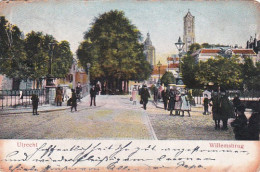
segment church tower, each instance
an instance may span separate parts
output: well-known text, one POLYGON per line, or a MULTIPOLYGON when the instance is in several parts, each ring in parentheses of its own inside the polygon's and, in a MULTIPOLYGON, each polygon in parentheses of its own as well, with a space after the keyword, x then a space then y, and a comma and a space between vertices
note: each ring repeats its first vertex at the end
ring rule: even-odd
POLYGON ((189 49, 189 46, 194 43, 195 43, 195 17, 191 15, 190 11, 187 11, 189 12, 185 15, 184 20, 184 33, 183 40, 185 44, 184 46, 184 50, 186 53, 189 49))
POLYGON ((153 46, 150 38, 150 34, 148 33, 147 32, 147 37, 144 43, 144 53, 146 57, 146 60, 153 66, 157 65, 156 64, 155 50, 154 46, 153 46))

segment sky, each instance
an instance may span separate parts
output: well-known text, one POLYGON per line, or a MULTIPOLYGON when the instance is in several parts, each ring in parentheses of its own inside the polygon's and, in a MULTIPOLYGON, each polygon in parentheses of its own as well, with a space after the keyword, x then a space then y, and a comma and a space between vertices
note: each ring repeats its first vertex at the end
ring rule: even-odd
POLYGON ((21 2, 11 2, 7 3, 0 0, 0 15, 4 15, 11 23, 16 25, 26 34, 33 30, 51 34, 59 41, 66 40, 70 42, 72 51, 75 53, 80 43, 83 39, 83 33, 89 30, 91 25, 96 17, 105 12, 116 9, 124 11, 127 18, 139 29, 143 36, 143 42, 148 32, 150 33, 152 42, 156 50, 157 59, 165 63, 167 56, 177 52, 175 45, 180 35, 183 39, 183 18, 189 10, 195 18, 195 38, 197 43, 204 43, 232 45, 238 44, 244 48, 248 39, 256 34, 259 40, 260 38, 260 3, 255 1, 162 1, 153 1, 117 0, 110 1, 106 0, 100 1, 94 0, 90 1, 82 0, 44 0, 21 2))

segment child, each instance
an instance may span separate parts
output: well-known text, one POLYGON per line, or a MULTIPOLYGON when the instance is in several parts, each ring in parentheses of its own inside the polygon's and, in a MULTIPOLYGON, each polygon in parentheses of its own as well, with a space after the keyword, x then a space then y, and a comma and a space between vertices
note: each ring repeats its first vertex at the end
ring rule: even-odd
POLYGON ((31 98, 32 102, 33 110, 33 115, 39 115, 37 112, 39 99, 37 95, 33 94, 31 98))

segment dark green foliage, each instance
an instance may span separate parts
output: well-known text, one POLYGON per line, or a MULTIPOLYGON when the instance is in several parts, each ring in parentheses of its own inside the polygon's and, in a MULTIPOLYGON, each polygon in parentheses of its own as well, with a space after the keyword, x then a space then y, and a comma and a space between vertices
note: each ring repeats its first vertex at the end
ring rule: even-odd
POLYGON ((116 11, 110 11, 103 14, 96 18, 92 25, 91 29, 85 33, 84 38, 85 39, 80 45, 77 51, 77 55, 79 59, 81 64, 86 68, 86 64, 89 63, 91 64, 91 78, 95 80, 104 80, 108 82, 112 82, 114 80, 142 80, 146 79, 151 75, 152 69, 148 62, 145 59, 143 52, 143 45, 140 43, 141 35, 139 31, 135 26, 131 24, 129 20, 125 17, 123 12, 115 10, 116 11))
POLYGON ((165 72, 161 79, 161 83, 163 83, 167 88, 168 84, 174 84, 176 81, 172 73, 173 72, 165 72))

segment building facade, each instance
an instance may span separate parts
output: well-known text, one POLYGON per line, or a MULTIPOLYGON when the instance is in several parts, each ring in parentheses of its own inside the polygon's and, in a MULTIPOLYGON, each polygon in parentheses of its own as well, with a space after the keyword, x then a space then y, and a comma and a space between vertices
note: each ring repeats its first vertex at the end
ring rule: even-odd
POLYGON ((152 44, 152 42, 150 38, 150 34, 148 33, 147 32, 147 37, 144 43, 144 53, 146 57, 146 60, 153 66, 157 65, 156 64, 155 48, 154 47, 152 44))
POLYGON ((195 43, 195 17, 191 15, 190 11, 188 11, 188 12, 184 17, 184 29, 183 42, 185 43, 184 47, 184 51, 187 52, 189 50, 189 46, 194 43, 195 43))
POLYGON ((198 61, 206 61, 211 58, 215 58, 217 56, 230 57, 234 55, 240 57, 240 62, 243 63, 244 56, 245 57, 250 57, 252 60, 254 64, 258 61, 259 61, 259 59, 253 49, 232 48, 228 47, 221 47, 219 48, 208 49, 204 48, 199 50, 192 54, 197 60, 198 61))

